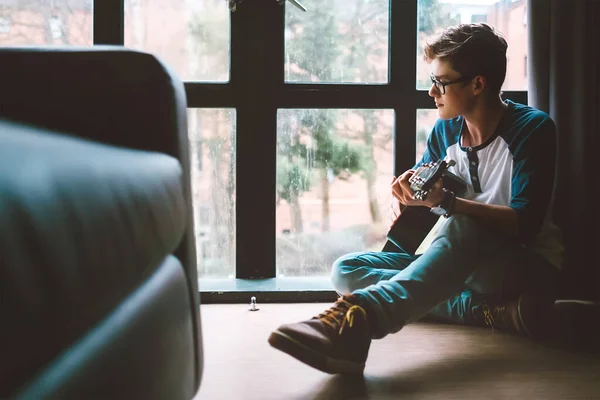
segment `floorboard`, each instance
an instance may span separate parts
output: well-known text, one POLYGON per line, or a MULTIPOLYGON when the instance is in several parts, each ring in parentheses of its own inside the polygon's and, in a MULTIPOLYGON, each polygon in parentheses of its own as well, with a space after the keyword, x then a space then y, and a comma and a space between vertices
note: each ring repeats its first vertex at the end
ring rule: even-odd
POLYGON ((332 376, 313 369, 270 347, 267 341, 269 334, 281 324, 306 319, 324 310, 330 304, 259 304, 259 311, 250 312, 245 304, 219 304, 203 305, 201 309, 205 356, 203 381, 195 399, 226 400, 375 399, 588 399, 600 399, 600 357, 547 348, 519 337, 497 333, 481 328, 421 323, 409 325, 397 333, 373 342, 363 379, 332 376))

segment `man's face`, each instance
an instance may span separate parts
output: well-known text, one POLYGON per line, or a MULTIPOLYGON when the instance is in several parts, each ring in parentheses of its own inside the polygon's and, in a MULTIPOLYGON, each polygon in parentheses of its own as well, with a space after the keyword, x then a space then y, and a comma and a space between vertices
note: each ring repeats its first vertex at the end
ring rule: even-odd
MULTIPOLYGON (((428 93, 435 101, 440 118, 445 119, 450 119, 466 113, 472 107, 473 101, 473 95, 471 91, 471 86, 468 81, 459 82, 445 86, 445 93, 432 83, 428 93)), ((455 81, 465 77, 453 69, 451 67, 448 61, 436 59, 432 63, 432 75, 438 81, 443 83, 455 81)))

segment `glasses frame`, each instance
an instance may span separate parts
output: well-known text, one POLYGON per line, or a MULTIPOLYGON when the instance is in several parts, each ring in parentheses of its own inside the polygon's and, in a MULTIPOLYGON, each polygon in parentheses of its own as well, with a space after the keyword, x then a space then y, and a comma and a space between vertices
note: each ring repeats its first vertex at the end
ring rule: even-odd
POLYGON ((430 78, 432 83, 443 96, 446 92, 446 86, 450 85, 467 81, 472 79, 476 76, 467 76, 461 77, 451 81, 446 82, 442 82, 435 78, 434 74, 430 74, 430 78))

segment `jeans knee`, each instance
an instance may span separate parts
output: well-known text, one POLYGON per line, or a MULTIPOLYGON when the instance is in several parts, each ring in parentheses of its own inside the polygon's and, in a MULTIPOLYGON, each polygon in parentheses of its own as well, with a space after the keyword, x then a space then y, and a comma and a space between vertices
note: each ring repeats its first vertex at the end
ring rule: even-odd
POLYGON ((332 264, 331 281, 334 288, 339 294, 351 293, 350 276, 350 272, 356 268, 355 264, 356 256, 362 253, 351 253, 340 257, 332 264))

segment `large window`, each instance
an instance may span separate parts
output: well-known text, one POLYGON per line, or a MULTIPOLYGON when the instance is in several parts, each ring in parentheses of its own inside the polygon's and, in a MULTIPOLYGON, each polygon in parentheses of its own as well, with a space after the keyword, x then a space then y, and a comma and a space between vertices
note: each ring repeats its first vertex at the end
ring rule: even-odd
POLYGON ((393 126, 394 114, 392 110, 357 109, 353 110, 325 109, 287 109, 278 111, 277 160, 276 253, 278 277, 303 276, 329 276, 333 262, 343 254, 363 250, 380 250, 384 246, 389 220, 388 210, 391 203, 390 176, 393 166, 393 126))
POLYGON ((423 61, 423 46, 447 26, 468 22, 488 22, 508 39, 508 69, 503 97, 526 103, 526 0, 299 0, 308 9, 304 12, 287 1, 242 0, 233 13, 225 0, 4 0, 0 6, 0 45, 74 45, 117 44, 153 53, 171 66, 185 82, 187 98, 199 280, 204 301, 248 300, 250 292, 274 300, 330 300, 333 292, 328 278, 333 260, 347 252, 382 249, 390 220, 390 179, 413 165, 420 157, 438 113, 429 94, 429 65, 423 61))

